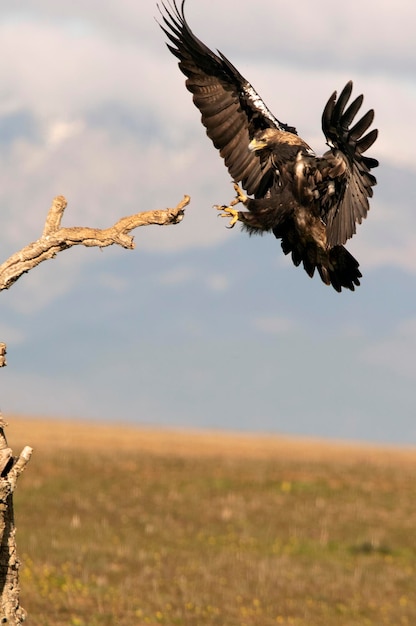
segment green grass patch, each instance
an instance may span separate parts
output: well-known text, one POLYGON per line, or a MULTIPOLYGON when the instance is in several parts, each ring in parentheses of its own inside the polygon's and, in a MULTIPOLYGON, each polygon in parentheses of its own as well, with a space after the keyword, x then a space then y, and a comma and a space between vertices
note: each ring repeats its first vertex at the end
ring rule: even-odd
POLYGON ((247 458, 188 458, 129 451, 67 451, 35 454, 16 491, 15 502, 18 548, 22 558, 21 581, 21 601, 29 614, 28 623, 40 626, 121 626, 162 624, 192 626, 270 626, 278 624, 299 626, 416 625, 416 485, 413 466, 353 463, 247 458))

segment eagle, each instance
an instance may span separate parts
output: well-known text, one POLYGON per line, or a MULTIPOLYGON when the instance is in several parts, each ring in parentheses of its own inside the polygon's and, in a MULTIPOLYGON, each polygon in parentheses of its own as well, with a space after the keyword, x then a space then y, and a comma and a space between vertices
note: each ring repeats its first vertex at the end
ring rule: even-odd
POLYGON ((378 166, 378 161, 364 154, 374 143, 378 134, 377 129, 368 130, 373 122, 375 112, 371 109, 355 121, 364 100, 362 94, 351 101, 353 85, 350 80, 338 95, 333 92, 322 111, 322 129, 329 149, 320 157, 298 134, 296 128, 280 121, 274 116, 253 87, 221 52, 215 53, 194 35, 185 18, 183 0, 179 9, 175 0, 167 6, 162 3, 163 10, 159 7, 163 21, 160 26, 169 40, 168 48, 179 61, 179 68, 186 77, 186 87, 192 94, 208 136, 218 150, 234 182, 236 197, 227 205, 216 206, 222 216, 231 218, 230 228, 238 222, 251 234, 271 232, 279 239, 284 253, 290 255, 295 266, 302 265, 311 278, 316 269, 325 285, 331 285, 339 293, 345 288, 353 291, 360 283, 361 274, 358 261, 343 246, 356 232, 356 226, 366 218, 376 179, 370 170, 378 166), (234 207, 240 202, 248 210, 240 211, 234 207))

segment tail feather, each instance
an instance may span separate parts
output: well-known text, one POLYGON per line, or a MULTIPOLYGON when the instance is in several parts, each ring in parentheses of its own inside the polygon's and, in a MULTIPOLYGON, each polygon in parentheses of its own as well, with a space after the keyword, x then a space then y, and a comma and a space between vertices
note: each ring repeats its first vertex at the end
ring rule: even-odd
POLYGON ((297 267, 302 263, 305 270, 310 277, 313 277, 316 269, 324 283, 333 287, 337 292, 341 292, 343 288, 353 291, 360 285, 360 279, 362 275, 359 269, 359 263, 348 251, 344 246, 336 246, 327 250, 324 250, 314 242, 310 241, 306 243, 297 237, 294 230, 287 230, 284 234, 276 229, 274 229, 275 236, 281 238, 281 242, 282 250, 286 255, 290 253, 293 262, 297 267))
POLYGON ((359 263, 348 251, 344 246, 335 246, 328 251, 328 258, 329 262, 327 270, 330 278, 330 283, 339 293, 343 287, 354 291, 360 284, 360 279, 362 275, 359 269, 359 263))
MULTIPOLYGON (((325 256, 320 254, 319 262, 316 263, 316 267, 321 278, 324 283, 333 287, 337 292, 341 292, 343 287, 352 291, 361 284, 359 279, 363 276, 359 269, 359 262, 342 246, 337 246, 329 249, 325 256)), ((306 270, 310 276, 309 270, 305 267, 306 270)))

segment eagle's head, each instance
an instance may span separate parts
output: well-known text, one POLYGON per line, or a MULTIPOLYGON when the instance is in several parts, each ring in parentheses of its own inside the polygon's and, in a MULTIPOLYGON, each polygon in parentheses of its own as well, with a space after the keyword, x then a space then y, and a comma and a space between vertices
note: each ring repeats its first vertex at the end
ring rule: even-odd
POLYGON ((283 145, 292 146, 297 146, 309 149, 309 146, 297 135, 293 133, 276 129, 277 128, 266 128, 268 129, 257 131, 249 144, 249 150, 255 152, 257 151, 268 150, 272 151, 283 145))

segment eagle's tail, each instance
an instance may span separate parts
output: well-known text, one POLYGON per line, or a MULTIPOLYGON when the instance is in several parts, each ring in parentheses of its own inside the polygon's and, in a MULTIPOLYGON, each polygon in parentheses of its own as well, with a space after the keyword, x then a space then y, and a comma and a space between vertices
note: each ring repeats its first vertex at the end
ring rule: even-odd
POLYGON ((359 263, 347 250, 344 246, 336 246, 329 249, 325 259, 320 259, 321 262, 317 264, 318 271, 323 281, 327 284, 331 284, 337 292, 341 292, 343 287, 354 291, 356 286, 360 285, 360 279, 362 275, 359 269, 359 263))
POLYGON ((316 241, 301 239, 295 229, 287 229, 283 232, 280 228, 274 227, 273 231, 276 237, 281 238, 281 245, 284 253, 287 254, 291 253, 293 263, 297 266, 302 265, 310 277, 313 277, 316 268, 323 282, 328 285, 332 285, 335 290, 340 293, 343 287, 354 291, 356 287, 360 285, 360 279, 362 275, 359 269, 359 263, 347 250, 344 246, 339 245, 329 249, 324 250, 316 241))

